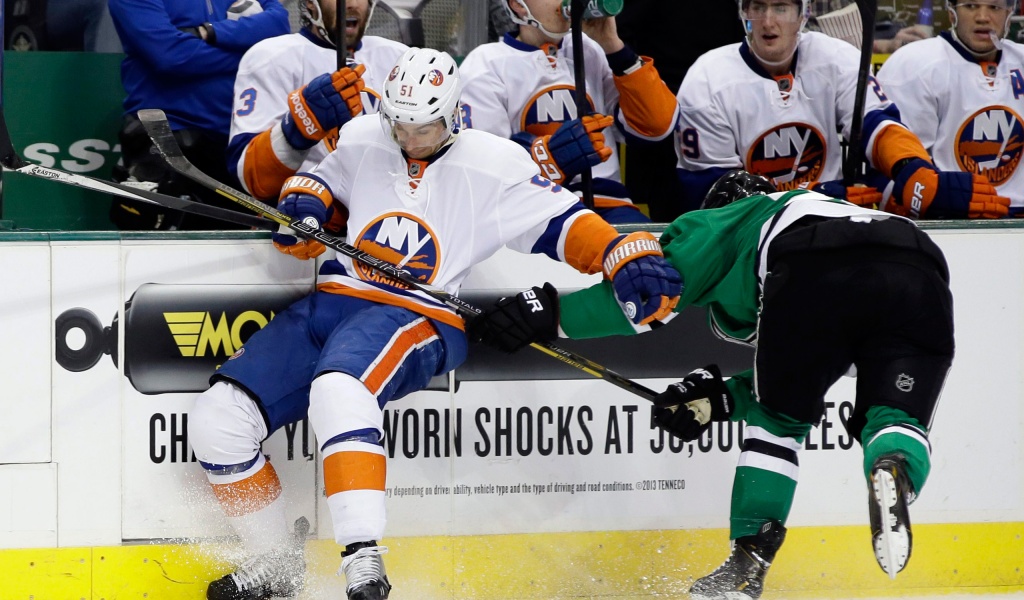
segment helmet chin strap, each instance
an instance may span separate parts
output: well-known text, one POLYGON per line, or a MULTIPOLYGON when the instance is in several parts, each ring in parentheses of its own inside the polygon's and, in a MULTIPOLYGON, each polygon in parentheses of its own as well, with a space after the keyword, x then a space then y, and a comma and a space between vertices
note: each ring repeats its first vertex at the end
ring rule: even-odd
MULTIPOLYGON (((976 58, 981 59, 992 52, 980 53, 971 48, 967 43, 960 39, 957 32, 958 20, 958 16, 954 8, 952 11, 952 20, 950 32, 954 40, 970 54, 976 58)), ((989 32, 989 36, 992 41, 996 51, 1004 51, 1004 46, 1003 39, 1009 32, 1011 23, 1008 15, 1005 23, 1002 35, 998 35, 993 31, 989 32)))
MULTIPOLYGON (((570 32, 556 33, 548 31, 532 13, 528 6, 523 2, 519 0, 513 0, 518 2, 526 11, 525 17, 520 17, 509 7, 509 12, 514 22, 520 25, 528 25, 537 28, 546 36, 555 40, 561 40, 570 32)), ((508 0, 502 0, 507 2, 508 0)))

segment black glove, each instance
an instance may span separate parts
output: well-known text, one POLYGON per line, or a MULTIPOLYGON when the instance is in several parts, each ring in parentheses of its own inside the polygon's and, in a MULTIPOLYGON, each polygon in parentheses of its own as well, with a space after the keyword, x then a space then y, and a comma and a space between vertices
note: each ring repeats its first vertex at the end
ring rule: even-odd
POLYGON ((483 343, 508 353, 512 353, 533 342, 554 340, 557 336, 558 320, 559 315, 557 290, 549 283, 545 283, 543 288, 535 287, 512 296, 499 299, 495 305, 470 321, 466 332, 471 341, 483 343))
POLYGON ((674 436, 684 441, 695 441, 709 428, 712 421, 728 421, 735 409, 732 399, 722 379, 719 366, 711 364, 702 369, 695 369, 681 381, 670 385, 667 390, 654 398, 653 420, 655 424, 674 436))

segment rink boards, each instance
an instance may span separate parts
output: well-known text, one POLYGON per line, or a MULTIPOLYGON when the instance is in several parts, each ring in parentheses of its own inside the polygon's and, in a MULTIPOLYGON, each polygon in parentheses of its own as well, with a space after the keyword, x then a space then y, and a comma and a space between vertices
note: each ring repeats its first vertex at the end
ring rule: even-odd
MULTIPOLYGON (((315 266, 276 253, 265 234, 145 235, 0 233, 4 391, 0 399, 0 541, 0 598, 203 598, 206 582, 221 574, 237 550, 187 443, 187 410, 213 368, 288 303, 312 288, 315 266)), ((389 455, 387 564, 396 588, 391 598, 538 598, 682 594, 690 582, 726 557, 729 492, 742 430, 719 426, 698 443, 676 446, 650 427, 648 402, 528 350, 513 358, 479 351, 451 378, 387 407, 385 448, 389 455)), ((1014 222, 928 229, 950 259, 956 312, 957 356, 933 425, 933 475, 913 509, 915 541, 910 567, 893 583, 877 568, 871 555, 860 451, 841 426, 852 409, 853 380, 842 380, 828 395, 829 414, 807 439, 789 536, 769 579, 769 589, 814 595, 825 589, 886 596, 939 588, 982 590, 1022 589, 1024 502, 1021 435, 1024 233, 1014 222)), ((709 361, 732 373, 748 366, 751 350, 711 339, 700 311, 688 310, 668 327, 648 336, 570 345, 573 349, 655 389, 709 361)), ((290 515, 313 521, 310 588, 303 597, 320 598, 338 566, 310 428, 304 422, 277 432, 264 446, 284 482, 290 515)), ((563 291, 598 281, 541 257, 503 252, 472 272, 463 296, 483 300, 549 280, 563 291)))

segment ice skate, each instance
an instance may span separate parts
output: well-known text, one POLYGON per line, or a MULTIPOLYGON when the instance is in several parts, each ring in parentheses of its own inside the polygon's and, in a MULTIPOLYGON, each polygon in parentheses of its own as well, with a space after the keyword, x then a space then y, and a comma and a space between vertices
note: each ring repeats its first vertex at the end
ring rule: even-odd
POLYGON ((760 598, 763 591, 764 580, 776 553, 784 541, 786 530, 781 524, 775 521, 769 521, 763 525, 757 534, 734 539, 731 555, 720 567, 710 574, 697 580, 690 589, 690 597, 694 600, 744 600, 760 598))
POLYGON ((381 556, 389 550, 385 547, 378 546, 376 541, 350 544, 342 554, 343 559, 339 574, 344 573, 347 583, 346 590, 348 600, 387 600, 391 587, 387 577, 381 556))
POLYGON ((911 554, 912 538, 908 507, 915 497, 907 476, 905 459, 897 454, 888 454, 877 458, 872 468, 869 484, 869 512, 874 552, 879 566, 893 579, 906 565, 911 554))
POLYGON ((295 537, 293 547, 260 555, 247 560, 235 571, 209 584, 207 592, 207 600, 266 600, 273 597, 287 598, 296 596, 303 588, 305 570, 304 553, 305 539, 310 526, 306 517, 300 517, 295 524, 295 537))

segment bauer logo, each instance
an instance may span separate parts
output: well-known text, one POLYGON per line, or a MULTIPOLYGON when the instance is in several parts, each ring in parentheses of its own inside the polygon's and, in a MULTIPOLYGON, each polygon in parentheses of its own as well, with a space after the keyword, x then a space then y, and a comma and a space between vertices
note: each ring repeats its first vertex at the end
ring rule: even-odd
POLYGON ((813 127, 803 123, 787 123, 771 129, 760 136, 751 146, 746 161, 748 171, 769 177, 780 191, 798 189, 803 184, 819 180, 823 170, 826 154, 826 146, 823 135, 813 127))
MULTIPOLYGON (((521 115, 520 130, 536 136, 540 136, 553 134, 562 123, 576 118, 576 105, 574 96, 575 88, 570 85, 555 85, 543 89, 528 100, 521 115)), ((594 111, 593 104, 588 94, 588 102, 594 111)))
MULTIPOLYGON (((437 239, 431 228, 418 216, 402 212, 390 212, 374 218, 356 239, 355 247, 375 257, 388 262, 408 271, 417 279, 426 283, 433 283, 441 258, 441 254, 437 239)), ((356 269, 361 279, 369 281, 382 282, 388 281, 373 270, 357 262, 356 269)))
POLYGON ((1000 185, 1009 181, 1018 167, 1024 150, 1024 124, 1015 112, 1005 106, 991 106, 978 111, 966 119, 959 129, 955 141, 955 154, 958 166, 964 171, 985 176, 994 185, 1000 185))

